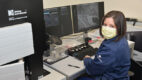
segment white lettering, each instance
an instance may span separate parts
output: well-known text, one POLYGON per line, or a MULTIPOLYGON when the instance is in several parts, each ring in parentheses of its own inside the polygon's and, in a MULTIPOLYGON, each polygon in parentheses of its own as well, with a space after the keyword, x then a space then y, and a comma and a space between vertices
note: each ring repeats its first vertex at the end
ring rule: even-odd
POLYGON ((13 17, 9 17, 9 21, 12 21, 16 19, 13 17))

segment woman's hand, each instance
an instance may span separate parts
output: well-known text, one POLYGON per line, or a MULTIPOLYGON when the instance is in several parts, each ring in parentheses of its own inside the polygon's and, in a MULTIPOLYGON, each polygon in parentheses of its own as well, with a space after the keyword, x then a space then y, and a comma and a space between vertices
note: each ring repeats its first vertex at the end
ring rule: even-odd
POLYGON ((88 55, 87 55, 83 58, 92 58, 88 55))

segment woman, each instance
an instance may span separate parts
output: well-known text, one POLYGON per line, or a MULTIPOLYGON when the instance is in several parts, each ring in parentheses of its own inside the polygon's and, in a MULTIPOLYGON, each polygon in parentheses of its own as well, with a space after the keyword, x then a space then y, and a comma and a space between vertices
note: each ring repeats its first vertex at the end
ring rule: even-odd
POLYGON ((104 17, 102 21, 102 27, 100 29, 100 33, 104 39, 104 40, 99 48, 98 52, 96 54, 94 59, 91 59, 90 56, 86 55, 84 59, 84 64, 86 68, 87 74, 92 77, 81 77, 80 80, 129 80, 128 73, 128 71, 130 67, 130 52, 128 44, 126 38, 125 40, 126 26, 126 22, 125 17, 122 12, 118 11, 112 11, 108 13, 107 13, 104 17))

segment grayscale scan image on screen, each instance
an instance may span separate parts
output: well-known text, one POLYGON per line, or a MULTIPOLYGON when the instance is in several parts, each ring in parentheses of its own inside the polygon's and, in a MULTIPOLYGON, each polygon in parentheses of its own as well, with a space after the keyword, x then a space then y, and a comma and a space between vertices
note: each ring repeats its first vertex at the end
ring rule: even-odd
POLYGON ((99 20, 98 7, 98 3, 91 4, 90 2, 90 4, 78 5, 77 9, 78 19, 78 27, 79 25, 78 29, 81 30, 91 27, 93 27, 98 26, 99 20))
POLYGON ((96 2, 94 3, 90 3, 82 4, 74 5, 72 6, 73 12, 74 29, 75 34, 77 32, 79 32, 86 31, 91 29, 95 29, 100 27, 102 18, 104 15, 104 2, 96 2))

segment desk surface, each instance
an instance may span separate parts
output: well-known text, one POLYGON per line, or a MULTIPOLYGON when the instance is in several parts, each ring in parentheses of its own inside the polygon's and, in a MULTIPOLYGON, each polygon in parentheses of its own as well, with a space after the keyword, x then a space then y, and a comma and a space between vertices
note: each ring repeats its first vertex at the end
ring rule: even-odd
POLYGON ((51 65, 46 64, 46 65, 51 67, 59 72, 63 74, 67 77, 68 80, 72 80, 82 74, 85 73, 85 68, 83 64, 83 61, 80 61, 76 59, 73 57, 70 56, 62 60, 51 65), (80 67, 81 68, 72 67, 67 65, 71 65, 80 67))
POLYGON ((47 75, 40 79, 38 80, 66 80, 66 77, 62 74, 54 70, 49 67, 44 65, 43 67, 45 67, 43 68, 51 73, 47 75), (55 76, 56 76, 56 77, 55 78, 55 76))

